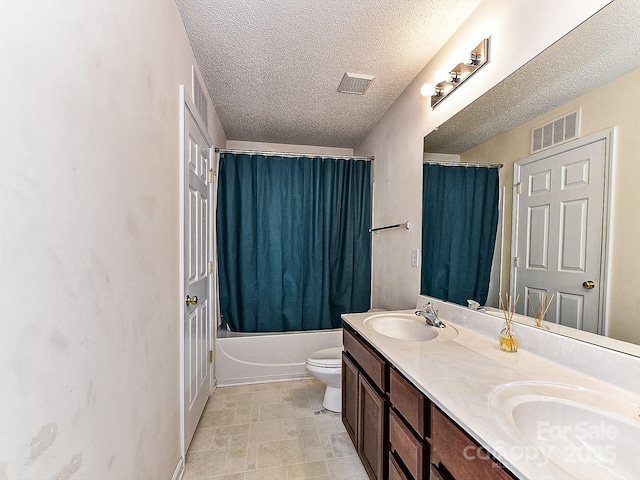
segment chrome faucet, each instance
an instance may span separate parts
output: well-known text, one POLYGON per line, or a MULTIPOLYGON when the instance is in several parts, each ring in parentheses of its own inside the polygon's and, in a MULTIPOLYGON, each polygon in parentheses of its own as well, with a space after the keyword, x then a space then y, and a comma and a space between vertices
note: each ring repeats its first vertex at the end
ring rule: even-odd
POLYGON ((431 326, 441 328, 445 328, 446 326, 438 317, 438 312, 433 307, 430 302, 423 306, 424 310, 419 310, 414 313, 418 316, 421 316, 425 318, 427 324, 431 326))

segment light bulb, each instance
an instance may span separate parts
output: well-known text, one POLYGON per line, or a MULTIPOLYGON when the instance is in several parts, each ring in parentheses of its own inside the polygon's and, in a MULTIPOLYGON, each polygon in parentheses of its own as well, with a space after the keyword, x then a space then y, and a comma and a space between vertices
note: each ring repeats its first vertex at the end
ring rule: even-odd
POLYGON ((423 84, 420 90, 421 95, 424 97, 429 97, 434 95, 435 91, 434 86, 428 83, 424 83, 426 84, 423 84))
POLYGON ((468 50, 460 49, 456 52, 456 53, 452 63, 457 65, 457 64, 461 63, 466 64, 470 64, 470 54, 468 50))

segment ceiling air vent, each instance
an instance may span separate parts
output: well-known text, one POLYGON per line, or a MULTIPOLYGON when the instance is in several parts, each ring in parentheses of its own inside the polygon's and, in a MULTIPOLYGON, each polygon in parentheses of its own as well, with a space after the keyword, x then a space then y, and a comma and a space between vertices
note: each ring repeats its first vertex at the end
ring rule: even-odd
POLYGON ((376 76, 348 73, 347 71, 344 75, 338 87, 338 92, 345 93, 358 94, 363 95, 366 91, 376 76))
POLYGON ((531 136, 531 152, 532 154, 571 140, 575 139, 579 137, 580 121, 580 108, 560 118, 554 120, 548 123, 533 129, 531 136))

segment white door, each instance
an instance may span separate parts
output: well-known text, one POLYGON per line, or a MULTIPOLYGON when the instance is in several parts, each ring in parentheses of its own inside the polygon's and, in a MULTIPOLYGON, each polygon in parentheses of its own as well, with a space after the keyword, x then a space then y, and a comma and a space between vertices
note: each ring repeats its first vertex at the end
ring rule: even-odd
POLYGON ((530 296, 534 309, 538 309, 539 293, 546 293, 548 299, 556 295, 545 319, 549 321, 595 333, 599 333, 600 290, 603 226, 605 171, 605 139, 591 143, 529 163, 525 162, 519 168, 520 193, 517 200, 516 248, 515 293, 520 295, 518 311, 532 316, 526 294, 530 296))
POLYGON ((212 334, 211 329, 213 303, 210 290, 209 255, 211 208, 210 190, 208 181, 209 171, 212 167, 213 151, 206 135, 200 127, 186 101, 184 105, 184 198, 184 297, 183 338, 183 405, 184 451, 188 448, 211 390, 211 377, 210 352, 212 348, 212 334))

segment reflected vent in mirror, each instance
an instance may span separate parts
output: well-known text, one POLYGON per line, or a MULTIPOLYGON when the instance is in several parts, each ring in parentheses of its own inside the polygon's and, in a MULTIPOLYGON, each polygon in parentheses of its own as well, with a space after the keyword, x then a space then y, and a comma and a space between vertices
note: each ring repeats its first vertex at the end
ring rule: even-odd
POLYGON ((531 135, 531 152, 532 154, 559 144, 575 139, 579 137, 580 116, 581 109, 578 109, 562 117, 533 129, 531 135))

